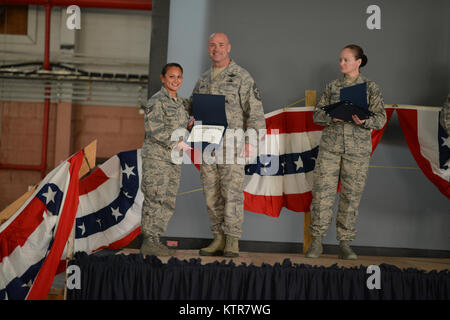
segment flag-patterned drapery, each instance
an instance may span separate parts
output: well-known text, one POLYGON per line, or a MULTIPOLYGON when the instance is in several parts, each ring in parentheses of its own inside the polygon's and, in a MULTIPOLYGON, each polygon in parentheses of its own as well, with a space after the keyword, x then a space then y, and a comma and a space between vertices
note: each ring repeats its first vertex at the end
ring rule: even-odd
POLYGON ((68 238, 72 229, 78 206, 78 176, 84 154, 80 151, 50 172, 41 182, 29 199, 14 213, 12 217, 0 226, 0 299, 31 299, 45 299, 50 289, 68 238))
POLYGON ((410 150, 419 167, 428 179, 448 198, 450 198, 450 139, 446 131, 442 127, 439 122, 440 108, 426 107, 406 106, 397 108, 397 112, 402 130, 410 150))
MULTIPOLYGON (((312 199, 313 170, 318 153, 322 127, 313 123, 313 113, 314 107, 297 107, 284 110, 278 110, 266 115, 266 125, 268 132, 267 139, 273 153, 258 157, 258 163, 246 166, 246 185, 244 190, 245 198, 245 209, 252 212, 261 213, 274 217, 278 217, 283 206, 294 212, 309 212, 312 199), (279 163, 279 168, 269 175, 265 169, 267 156, 274 161, 279 163), (278 129, 278 134, 273 132, 278 129)), ((388 120, 382 129, 372 131, 372 155, 379 142, 393 113, 393 108, 389 107, 386 110, 388 120)))

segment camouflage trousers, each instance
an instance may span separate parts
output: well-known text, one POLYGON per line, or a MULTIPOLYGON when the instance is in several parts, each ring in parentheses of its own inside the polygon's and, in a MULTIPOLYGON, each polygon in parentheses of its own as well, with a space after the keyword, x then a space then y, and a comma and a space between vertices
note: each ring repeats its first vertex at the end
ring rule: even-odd
POLYGON ((241 237, 244 209, 244 195, 243 191, 245 174, 244 165, 236 164, 201 164, 200 175, 206 200, 206 203, 211 225, 211 231, 213 234, 222 233, 237 237, 241 237))
POLYGON ((352 241, 356 236, 355 224, 358 213, 358 208, 365 184, 367 176, 370 157, 366 155, 362 156, 358 155, 331 152, 323 148, 320 148, 314 171, 314 183, 312 191, 313 199, 311 205, 311 218, 310 231, 313 236, 324 236, 331 222, 333 214, 333 207, 336 197, 337 188, 339 179, 341 183, 338 210, 336 221, 337 240, 341 241, 352 241))
POLYGON ((176 198, 179 187, 181 172, 181 166, 164 161, 142 157, 143 174, 141 187, 144 197, 142 212, 141 230, 145 239, 150 236, 161 236, 166 230, 169 221, 175 210, 176 198))

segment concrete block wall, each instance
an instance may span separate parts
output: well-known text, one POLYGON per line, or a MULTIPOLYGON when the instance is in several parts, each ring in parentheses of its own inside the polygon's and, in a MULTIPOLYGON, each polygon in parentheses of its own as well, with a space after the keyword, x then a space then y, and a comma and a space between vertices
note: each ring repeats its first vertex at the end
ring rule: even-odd
MULTIPOLYGON (((61 104, 50 104, 47 159, 47 173, 51 170, 62 160, 97 139, 97 158, 106 159, 122 151, 141 148, 145 133, 143 115, 139 114, 137 107, 97 106, 85 105, 72 105, 72 110, 69 121, 71 128, 65 132, 71 136, 58 138, 70 142, 69 151, 58 152, 56 145, 57 132, 57 112, 61 104), (57 152, 60 158, 54 157, 57 152)), ((44 106, 42 102, 0 102, 1 137, 0 142, 0 163, 6 164, 39 165, 41 160, 44 106)), ((38 183, 41 179, 40 172, 8 169, 0 169, 0 211, 28 190, 28 186, 38 183)))
MULTIPOLYGON (((44 103, 34 102, 0 102, 1 106, 2 131, 0 145, 0 163, 10 163, 28 165, 39 165, 41 160, 41 150, 43 130, 44 108, 44 103)), ((53 160, 54 152, 55 121, 56 111, 56 104, 50 104, 49 129, 48 128, 49 137, 49 146, 47 152, 47 157, 53 160)), ((47 165, 54 166, 51 162, 47 165)))
POLYGON ((144 138, 145 133, 144 124, 144 116, 138 113, 138 108, 125 107, 92 106, 88 105, 74 105, 72 123, 73 141, 73 151, 78 150, 90 143, 92 140, 97 139, 97 158, 108 158, 122 151, 141 148, 144 138))
MULTIPOLYGON (((0 106, 1 135, 0 142, 0 163, 5 164, 35 165, 39 165, 41 161, 44 109, 44 102, 9 102, 1 101, 0 106)), ((28 186, 38 183, 40 180, 40 171, 29 171, 6 169, 0 169, 0 209, 2 209, 21 195, 28 190, 28 186)), ((51 103, 50 108, 48 135, 47 164, 50 168, 54 166, 53 160, 54 158, 56 105, 51 103)))

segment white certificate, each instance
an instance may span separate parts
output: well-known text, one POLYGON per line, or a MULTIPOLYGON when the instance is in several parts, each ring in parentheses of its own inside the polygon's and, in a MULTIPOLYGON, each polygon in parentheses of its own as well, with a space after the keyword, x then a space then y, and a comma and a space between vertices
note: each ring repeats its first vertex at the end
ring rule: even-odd
POLYGON ((192 143, 200 142, 204 142, 212 144, 220 144, 225 127, 216 125, 194 125, 187 142, 192 143))

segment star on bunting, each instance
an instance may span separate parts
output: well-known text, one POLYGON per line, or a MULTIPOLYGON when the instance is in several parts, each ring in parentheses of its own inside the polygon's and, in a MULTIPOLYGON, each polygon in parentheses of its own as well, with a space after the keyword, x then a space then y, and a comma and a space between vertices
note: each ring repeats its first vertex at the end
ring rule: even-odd
POLYGON ((80 226, 77 227, 80 228, 82 233, 81 234, 81 235, 85 235, 84 234, 86 230, 84 223, 80 226))
POLYGON ((111 208, 112 212, 110 213, 115 217, 116 221, 117 221, 119 217, 123 215, 123 214, 120 213, 119 208, 120 207, 115 208, 117 209, 111 208))
POLYGON ((43 195, 46 199, 46 204, 47 206, 50 202, 54 201, 55 203, 54 198, 57 192, 52 190, 50 186, 49 186, 46 194, 45 192, 43 195))
POLYGON ((130 176, 131 175, 135 175, 135 173, 133 171, 135 167, 134 166, 130 167, 129 168, 127 164, 125 164, 125 168, 122 173, 127 175, 128 180, 130 176))
POLYGON ((445 146, 450 149, 450 137, 444 138, 445 137, 441 137, 443 142, 442 141, 442 146, 445 146))
POLYGON ((302 158, 301 160, 301 156, 300 155, 297 161, 294 161, 295 164, 296 162, 296 170, 298 170, 304 166, 303 163, 302 158))

